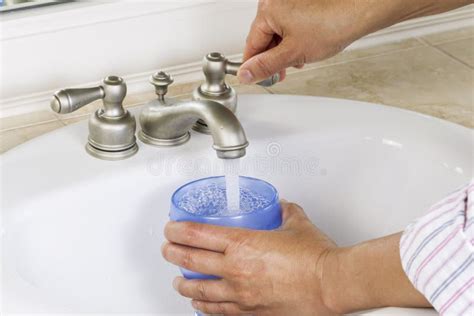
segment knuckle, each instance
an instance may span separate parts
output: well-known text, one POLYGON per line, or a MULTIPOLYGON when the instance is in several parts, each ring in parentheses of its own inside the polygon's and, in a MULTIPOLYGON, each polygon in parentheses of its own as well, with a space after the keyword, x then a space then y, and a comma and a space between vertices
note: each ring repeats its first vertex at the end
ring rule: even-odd
POLYGON ((228 238, 231 247, 237 250, 238 249, 242 249, 239 247, 243 247, 245 244, 246 239, 247 241, 248 235, 244 232, 240 232, 236 233, 233 233, 229 234, 227 238, 228 238))
POLYGON ((242 250, 244 246, 247 234, 241 232, 237 233, 229 233, 227 237, 226 237, 228 242, 226 248, 224 252, 227 255, 237 255, 242 252, 242 250))
POLYGON ((244 290, 245 291, 240 291, 240 293, 238 293, 238 298, 239 306, 246 310, 251 310, 255 308, 257 304, 256 303, 256 295, 252 291, 244 290))
POLYGON ((229 312, 228 309, 227 309, 225 304, 223 303, 218 302, 217 304, 216 302, 216 307, 218 314, 225 314, 229 312))
POLYGON ((254 276, 254 274, 250 266, 251 265, 247 265, 243 264, 237 267, 238 271, 237 272, 237 277, 238 279, 247 281, 248 280, 254 276))
POLYGON ((231 269, 229 271, 229 278, 236 281, 239 281, 243 279, 245 280, 248 276, 246 273, 246 271, 244 265, 240 262, 234 262, 231 269))
POLYGON ((288 206, 289 210, 293 213, 297 211, 302 209, 301 206, 293 202, 289 203, 288 206))
POLYGON ((286 60, 291 64, 304 64, 306 63, 306 59, 305 55, 299 47, 290 40, 289 42, 285 43, 285 50, 283 51, 282 58, 286 60))
POLYGON ((281 5, 285 3, 284 1, 278 0, 259 0, 258 7, 258 13, 269 13, 274 9, 281 7, 281 5))
POLYGON ((290 202, 289 204, 289 208, 294 209, 299 208, 299 205, 293 202, 290 202))
POLYGON ((197 301, 192 305, 201 312, 206 314, 210 314, 213 313, 211 309, 211 304, 213 303, 209 303, 201 301, 197 301))
POLYGON ((195 259, 193 253, 190 251, 186 250, 183 255, 182 257, 181 264, 182 267, 188 269, 192 269, 193 265, 194 267, 195 259))
POLYGON ((187 223, 183 223, 184 235, 185 242, 189 242, 197 239, 200 231, 199 226, 195 225, 194 223, 186 222, 187 223))
POLYGON ((262 11, 269 10, 267 9, 271 6, 270 5, 271 0, 259 0, 259 10, 262 11))
POLYGON ((206 288, 203 282, 198 282, 197 285, 197 291, 198 299, 205 301, 208 301, 209 299, 208 295, 207 294, 206 288))
POLYGON ((253 52, 258 52, 260 50, 258 46, 258 42, 257 44, 256 41, 253 36, 248 36, 246 40, 246 44, 249 49, 253 52))
POLYGON ((235 263, 232 276, 233 278, 243 284, 247 284, 250 281, 257 276, 260 276, 264 269, 260 261, 254 259, 254 260, 250 261, 246 260, 241 260, 235 263))
POLYGON ((268 33, 268 25, 266 20, 261 18, 260 19, 256 19, 253 24, 254 29, 262 33, 268 33))

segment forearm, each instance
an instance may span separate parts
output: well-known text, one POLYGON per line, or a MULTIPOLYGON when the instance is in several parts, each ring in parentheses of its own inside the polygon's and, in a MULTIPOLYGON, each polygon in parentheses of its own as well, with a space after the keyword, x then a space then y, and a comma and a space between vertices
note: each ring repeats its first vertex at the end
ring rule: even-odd
POLYGON ((353 40, 403 21, 419 17, 437 14, 445 12, 470 4, 474 3, 474 0, 386 0, 382 1, 376 0, 353 0, 350 5, 354 6, 355 17, 360 23, 357 30, 356 28, 353 40))
POLYGON ((362 243, 352 247, 341 248, 328 255, 324 264, 322 287, 325 302, 335 311, 339 313, 346 313, 354 311, 387 306, 414 307, 427 307, 431 306, 426 300, 412 285, 402 268, 399 251, 399 242, 401 233, 396 234, 362 243))

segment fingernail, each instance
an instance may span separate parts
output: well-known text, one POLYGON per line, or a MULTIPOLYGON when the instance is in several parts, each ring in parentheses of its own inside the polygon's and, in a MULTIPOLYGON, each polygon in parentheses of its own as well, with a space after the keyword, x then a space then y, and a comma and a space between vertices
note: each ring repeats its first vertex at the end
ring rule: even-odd
POLYGON ((191 303, 193 307, 193 308, 198 309, 199 307, 199 303, 196 301, 192 300, 191 303))
POLYGON ((285 199, 280 199, 280 202, 284 203, 288 203, 289 202, 285 199))
POLYGON ((245 69, 244 69, 239 72, 239 81, 244 84, 249 84, 253 82, 254 78, 252 74, 249 70, 245 69))

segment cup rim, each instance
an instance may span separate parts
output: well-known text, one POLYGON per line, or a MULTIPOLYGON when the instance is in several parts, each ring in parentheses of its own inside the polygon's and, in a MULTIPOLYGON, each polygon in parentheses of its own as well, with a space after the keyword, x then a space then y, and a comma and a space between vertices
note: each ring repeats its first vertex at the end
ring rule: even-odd
POLYGON ((240 218, 253 215, 257 213, 264 213, 270 211, 273 207, 273 206, 279 202, 279 197, 278 192, 274 186, 268 182, 264 180, 257 178, 245 176, 239 176, 239 178, 249 179, 247 180, 262 182, 272 190, 273 194, 273 198, 270 202, 269 205, 264 208, 259 209, 244 213, 240 213, 232 215, 221 215, 217 216, 209 215, 204 215, 200 216, 183 209, 178 206, 176 202, 176 196, 181 189, 200 181, 219 178, 226 178, 222 175, 220 176, 214 176, 197 179, 180 186, 178 189, 176 189, 172 195, 171 200, 172 205, 178 210, 185 213, 195 217, 204 218, 214 219, 225 218, 240 218))

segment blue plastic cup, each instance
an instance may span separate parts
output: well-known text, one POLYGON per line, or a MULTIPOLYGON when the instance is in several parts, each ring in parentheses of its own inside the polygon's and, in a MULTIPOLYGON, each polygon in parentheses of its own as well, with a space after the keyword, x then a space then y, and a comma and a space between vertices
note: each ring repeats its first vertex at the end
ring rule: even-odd
MULTIPOLYGON (((258 230, 273 230, 279 228, 282 222, 281 211, 281 206, 279 202, 278 192, 272 185, 265 181, 259 179, 248 177, 240 177, 240 188, 249 190, 264 197, 270 203, 266 206, 234 215, 221 215, 197 214, 191 213, 179 207, 180 201, 186 193, 192 190, 213 184, 225 189, 225 177, 220 176, 200 179, 186 184, 176 190, 172 196, 171 201, 170 219, 174 221, 186 221, 231 227, 237 227, 258 230)), ((195 272, 183 268, 179 268, 186 279, 215 279, 219 277, 208 275, 195 272)))

